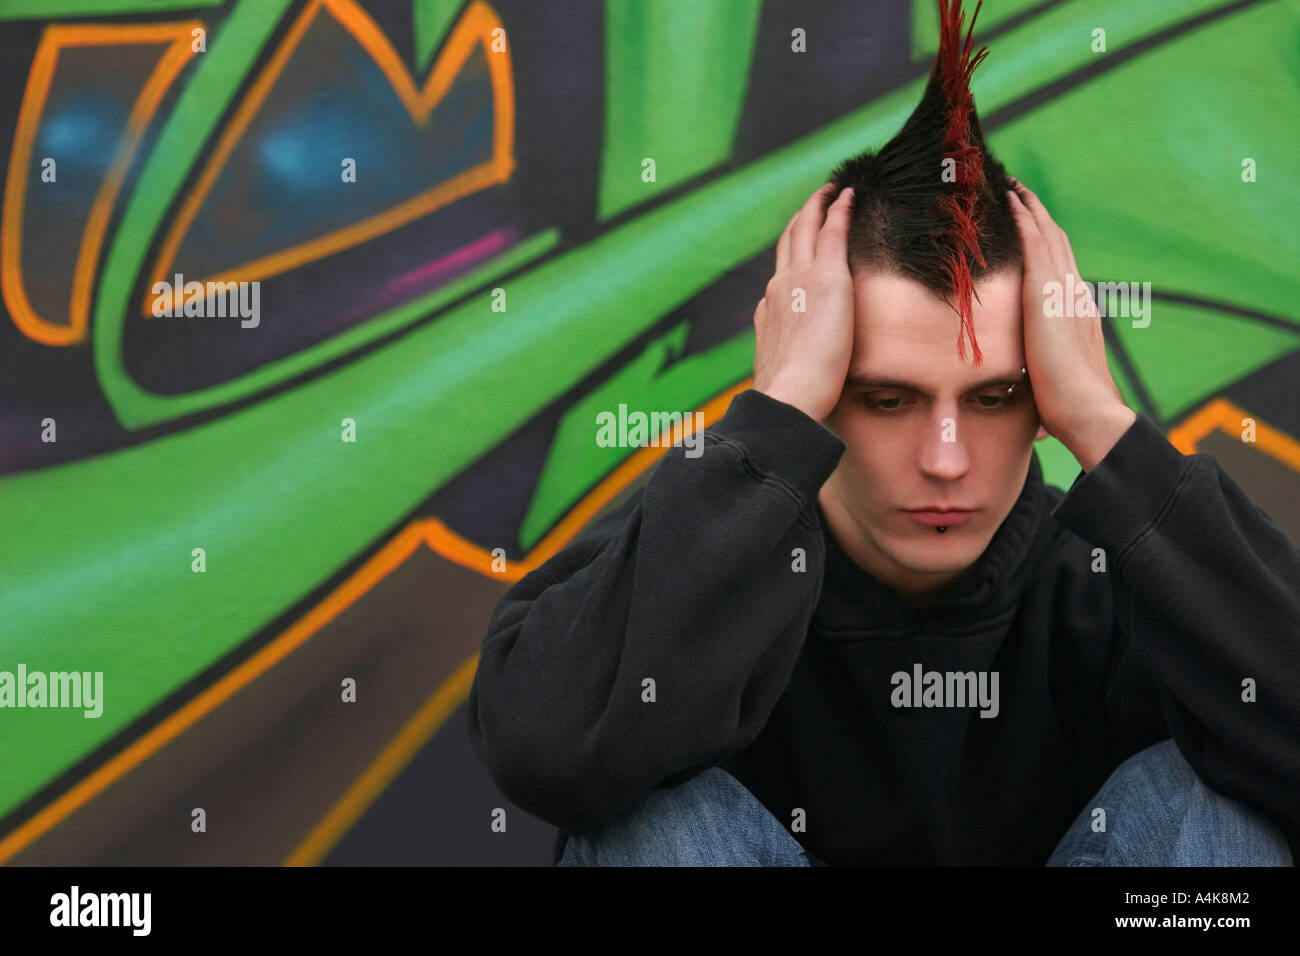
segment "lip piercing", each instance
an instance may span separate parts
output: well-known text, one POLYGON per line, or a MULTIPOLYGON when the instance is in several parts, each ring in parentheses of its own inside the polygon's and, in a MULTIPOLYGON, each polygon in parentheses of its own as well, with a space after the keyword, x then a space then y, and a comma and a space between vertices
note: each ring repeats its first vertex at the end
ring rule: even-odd
POLYGON ((942 534, 947 531, 947 526, 937 526, 937 531, 942 534))

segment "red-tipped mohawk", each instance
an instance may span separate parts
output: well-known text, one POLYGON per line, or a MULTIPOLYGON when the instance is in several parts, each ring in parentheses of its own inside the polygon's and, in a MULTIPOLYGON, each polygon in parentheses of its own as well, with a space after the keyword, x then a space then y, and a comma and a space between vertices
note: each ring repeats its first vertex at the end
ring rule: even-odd
POLYGON ((986 264, 979 242, 979 191, 984 177, 981 147, 972 141, 970 119, 973 107, 969 78, 988 52, 987 46, 972 55, 974 24, 983 3, 979 0, 963 42, 962 29, 965 19, 961 0, 938 0, 940 15, 940 44, 933 71, 945 100, 947 122, 943 144, 945 157, 954 159, 956 184, 952 195, 940 199, 940 205, 951 220, 949 235, 953 248, 947 254, 946 270, 957 300, 961 323, 958 338, 958 355, 965 360, 964 337, 970 336, 975 366, 982 364, 982 354, 974 335, 972 299, 974 288, 967 255, 972 256, 982 267, 986 264))

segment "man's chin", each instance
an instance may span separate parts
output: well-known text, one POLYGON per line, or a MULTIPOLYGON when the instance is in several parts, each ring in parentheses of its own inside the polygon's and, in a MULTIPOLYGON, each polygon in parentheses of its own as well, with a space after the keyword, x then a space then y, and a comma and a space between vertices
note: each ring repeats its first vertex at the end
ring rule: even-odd
MULTIPOLYGON (((932 542, 922 541, 897 542, 890 550, 890 554, 897 565, 910 573, 941 576, 957 574, 967 569, 977 561, 984 548, 965 542, 936 540, 932 542)), ((937 539, 940 533, 934 532, 937 539)))

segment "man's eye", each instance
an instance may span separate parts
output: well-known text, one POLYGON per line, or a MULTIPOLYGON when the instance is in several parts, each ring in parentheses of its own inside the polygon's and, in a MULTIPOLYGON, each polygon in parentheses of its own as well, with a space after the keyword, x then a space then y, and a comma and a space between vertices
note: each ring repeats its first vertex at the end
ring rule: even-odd
POLYGON ((1012 396, 1005 391, 991 394, 988 393, 977 395, 976 400, 980 407, 987 409, 994 409, 1002 407, 1010 403, 1012 396))
POLYGON ((891 397, 889 398, 866 398, 866 404, 868 408, 889 411, 895 410, 907 404, 907 400, 900 397, 891 397))

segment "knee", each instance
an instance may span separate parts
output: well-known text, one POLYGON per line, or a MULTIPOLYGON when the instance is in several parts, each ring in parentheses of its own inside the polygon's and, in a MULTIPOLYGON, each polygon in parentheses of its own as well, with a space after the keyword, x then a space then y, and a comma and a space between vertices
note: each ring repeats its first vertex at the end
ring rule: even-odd
POLYGON ((617 866, 622 865, 808 865, 804 851, 789 833, 733 775, 718 767, 711 767, 679 785, 653 790, 617 818, 594 830, 569 835, 561 865, 617 866))
POLYGON ((674 786, 662 787, 651 791, 636 805, 641 808, 658 808, 671 807, 688 812, 705 813, 731 809, 738 804, 757 800, 734 775, 719 767, 711 767, 695 775, 683 783, 674 786))
POLYGON ((1173 739, 1169 738, 1132 755, 1122 762, 1108 778, 1102 790, 1118 795, 1133 792, 1156 798, 1164 802, 1183 803, 1201 781, 1181 752, 1173 739))
POLYGON ((1293 865, 1289 844, 1280 827, 1257 807, 1215 791, 1191 767, 1173 739, 1167 739, 1130 756, 1114 771, 1093 802, 1110 814, 1112 852, 1130 856, 1129 865, 1192 865, 1215 866, 1293 865))

